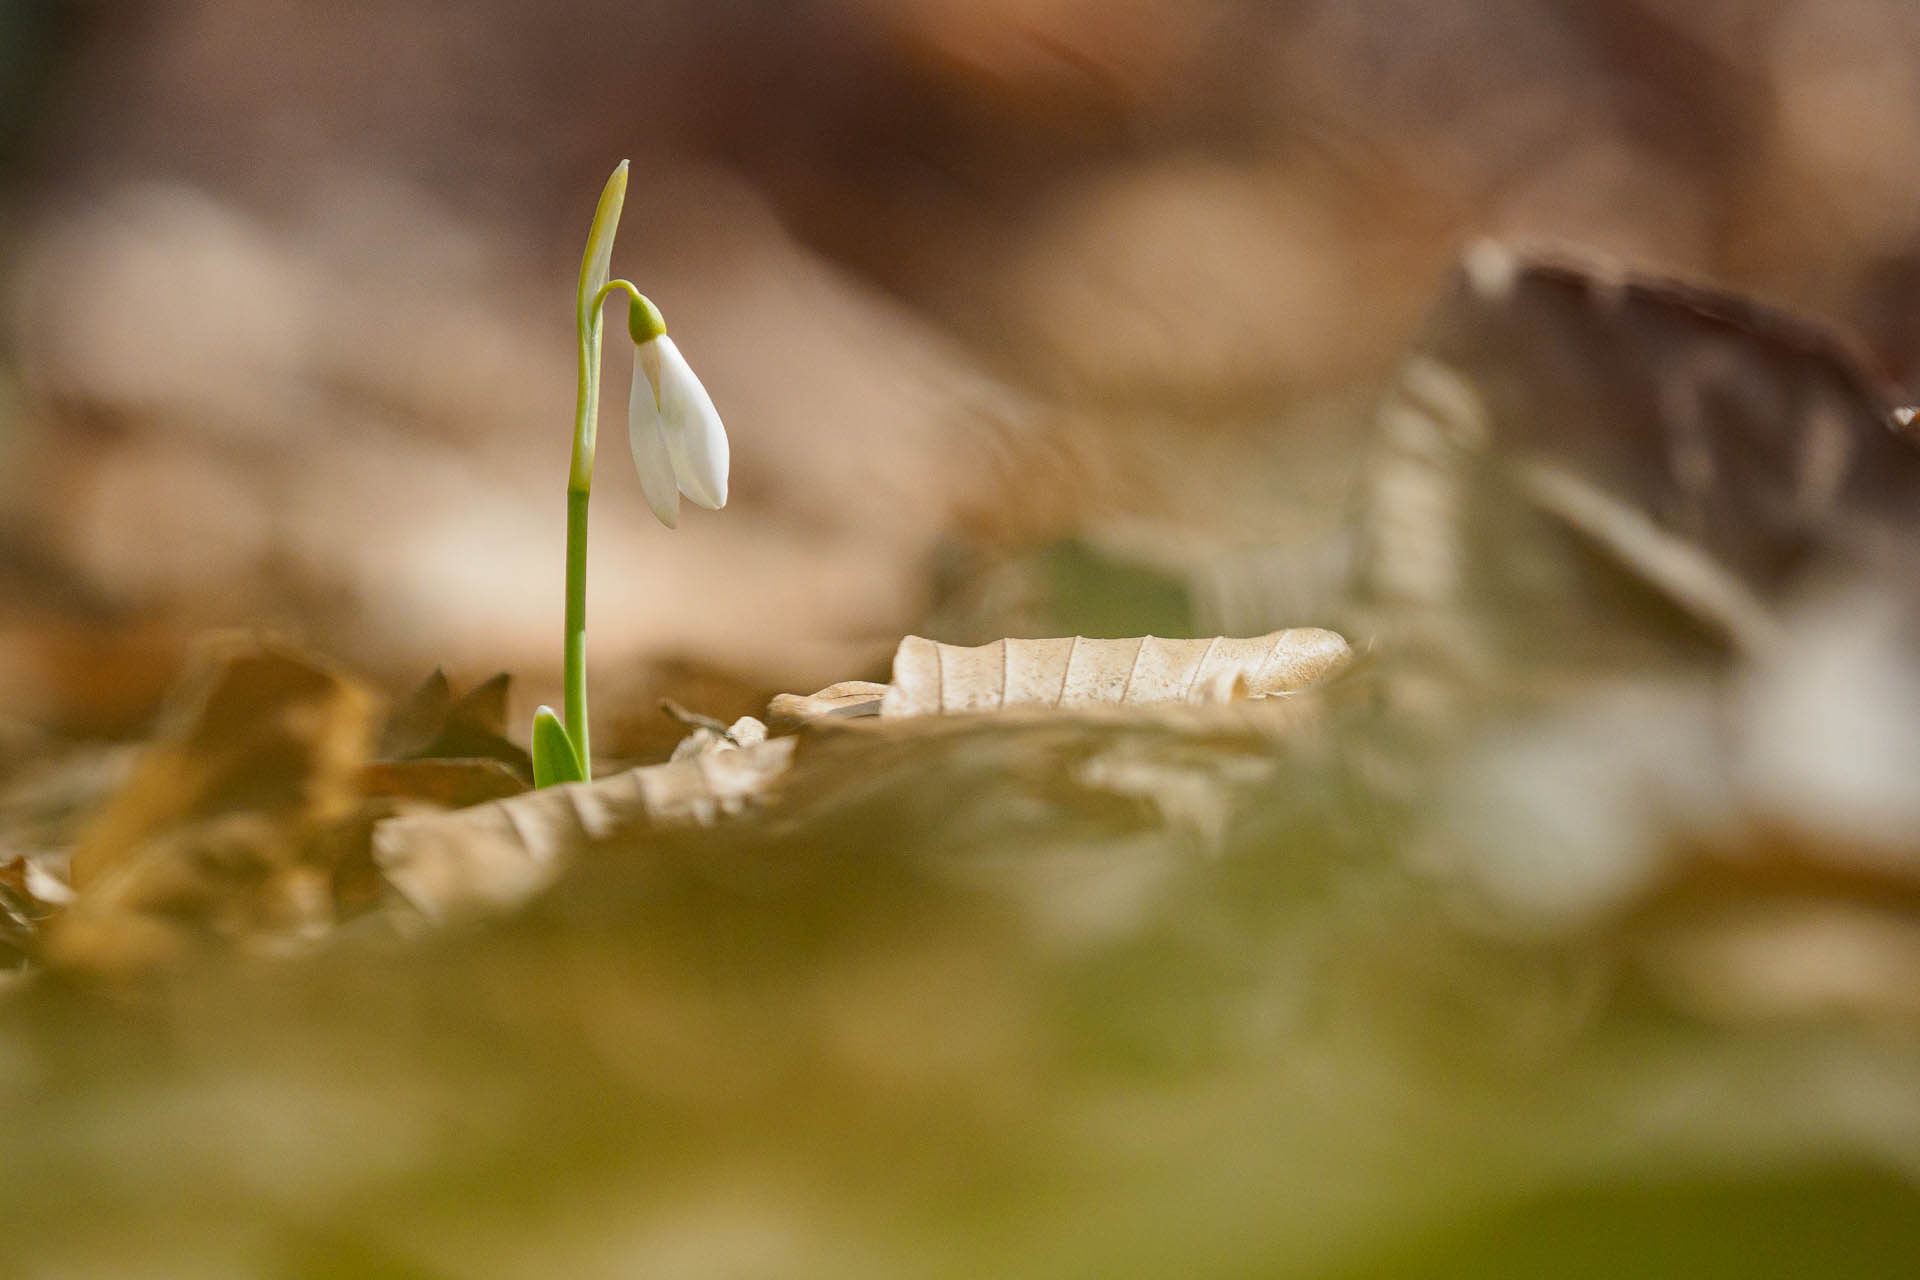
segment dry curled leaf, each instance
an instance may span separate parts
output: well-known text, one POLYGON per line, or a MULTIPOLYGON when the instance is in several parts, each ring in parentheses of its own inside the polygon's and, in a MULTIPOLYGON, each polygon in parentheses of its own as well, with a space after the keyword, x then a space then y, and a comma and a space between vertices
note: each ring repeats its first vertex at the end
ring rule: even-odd
POLYGON ((394 711, 381 735, 378 754, 382 761, 445 760, 492 760, 503 764, 524 782, 531 782, 531 767, 527 752, 505 737, 510 676, 502 672, 455 698, 444 671, 437 669, 394 711))
POLYGON ((775 727, 794 728, 819 721, 877 716, 881 714, 882 702, 890 687, 885 683, 854 680, 835 683, 811 695, 778 694, 769 702, 768 719, 775 727))
MULTIPOLYGON (((401 815, 379 823, 373 835, 375 858, 388 883, 424 915, 435 919, 505 910, 543 890, 585 847, 653 826, 706 825, 741 809, 790 767, 795 739, 765 740, 765 725, 748 717, 720 729, 682 711, 677 717, 698 725, 671 761, 588 783, 552 788, 451 813, 401 815)), ((771 715, 789 725, 854 716, 912 716, 974 710, 1187 705, 1277 694, 1305 688, 1340 668, 1350 656, 1345 641, 1332 632, 1303 629, 1244 639, 1008 640, 973 650, 907 637, 897 653, 892 686, 847 681, 807 698, 788 695, 776 701, 771 715)), ((1186 781, 1134 771, 1089 776, 1087 785, 1142 801, 1174 794, 1186 781)), ((1180 794, 1167 803, 1210 836, 1220 824, 1210 795, 1194 799, 1180 794)))
POLYGON ((1353 561, 1354 635, 1377 636, 1396 663, 1393 704, 1426 718, 1447 712, 1456 689, 1589 671, 1642 669, 1768 653, 1781 642, 1780 609, 1812 587, 1841 578, 1906 590, 1920 564, 1920 437, 1844 340, 1816 325, 1713 289, 1517 255, 1491 243, 1474 248, 1375 412, 1376 450, 1361 487, 1353 561))
POLYGON ((514 769, 499 760, 486 758, 424 759, 378 762, 365 765, 358 775, 362 794, 371 799, 422 800, 444 808, 457 809, 518 794, 530 788, 514 769))
POLYGON ((94 745, 47 753, 0 785, 0 858, 60 850, 63 861, 79 835, 125 785, 139 758, 139 748, 122 744, 94 745))
POLYGON ((745 806, 788 767, 796 740, 787 738, 736 748, 715 750, 589 782, 549 788, 449 813, 408 814, 379 823, 373 834, 375 858, 385 878, 413 906, 430 918, 439 919, 509 909, 546 887, 570 861, 590 845, 647 827, 709 824, 745 806))
POLYGON ((35 859, 28 856, 16 856, 0 862, 0 971, 16 967, 32 952, 34 939, 39 924, 52 910, 70 900, 71 892, 60 878, 35 859))
POLYGON ((210 649, 171 700, 154 737, 111 804, 74 846, 71 861, 74 887, 81 891, 127 860, 147 841, 201 819, 237 812, 255 813, 291 827, 308 829, 345 818, 359 801, 354 775, 368 753, 378 700, 365 686, 295 651, 242 641, 210 649))
POLYGON ((890 717, 1024 709, 1063 709, 1223 702, 1238 697, 1263 697, 1302 690, 1337 672, 1352 656, 1344 638, 1331 631, 1302 627, 1250 638, 1170 639, 1149 636, 1124 639, 1005 639, 980 647, 952 646, 913 636, 905 637, 895 655, 892 681, 881 702, 880 714, 890 717))
POLYGON ((52 966, 126 978, 181 958, 209 942, 247 945, 315 935, 333 922, 327 869, 308 856, 319 834, 348 819, 360 802, 358 774, 371 740, 378 700, 366 687, 291 650, 241 641, 210 648, 170 703, 159 729, 104 812, 80 837, 70 856, 74 900, 47 921, 42 957, 52 966))
POLYGON ((676 707, 676 718, 683 715, 690 717, 683 721, 693 725, 693 730, 675 748, 670 759, 677 762, 695 756, 735 750, 765 742, 768 737, 767 725, 752 716, 741 716, 730 725, 686 712, 676 707))

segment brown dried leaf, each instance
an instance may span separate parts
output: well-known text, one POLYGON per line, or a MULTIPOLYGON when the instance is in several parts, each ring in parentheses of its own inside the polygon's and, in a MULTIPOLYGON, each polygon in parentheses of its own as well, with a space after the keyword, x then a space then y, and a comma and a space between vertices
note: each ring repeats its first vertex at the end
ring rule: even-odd
POLYGON ((891 687, 883 683, 855 680, 835 683, 811 695, 778 694, 769 702, 768 719, 776 727, 795 728, 818 721, 875 716, 881 715, 883 700, 891 687))
POLYGON ((276 947, 321 936, 334 923, 330 870, 305 857, 307 831, 267 814, 236 810, 161 832, 78 893, 69 909, 49 921, 42 957, 50 967, 83 972, 112 981, 125 981, 180 962, 215 945, 276 947))
POLYGON ((448 716, 449 724, 469 726, 496 737, 505 735, 511 680, 509 673, 499 672, 472 688, 456 702, 448 716))
POLYGON ((1473 249, 1375 413, 1376 450, 1361 488, 1353 564, 1354 634, 1381 638, 1386 653, 1412 670, 1394 672, 1392 703, 1407 711, 1444 716, 1457 688, 1538 685, 1583 673, 1668 667, 1677 660, 1720 662, 1769 652, 1781 642, 1780 609, 1817 583, 1867 579, 1904 592, 1920 567, 1920 434, 1890 409, 1886 389, 1840 337, 1816 325, 1710 288, 1625 275, 1605 266, 1523 257, 1490 243, 1473 249))
POLYGON ((1344 639, 1331 631, 1304 627, 1251 638, 1167 639, 1149 636, 1125 639, 1062 638, 1033 640, 1005 639, 980 647, 951 646, 912 636, 903 639, 895 657, 892 682, 882 700, 880 714, 888 717, 1027 709, 1061 709, 1217 703, 1239 697, 1263 697, 1302 690, 1338 671, 1352 656, 1344 639))
POLYGON ((1920 969, 1920 922, 1913 914, 1866 903, 1808 897, 1775 901, 1735 901, 1706 908, 1680 926, 1648 931, 1637 950, 1638 968, 1668 1002, 1696 1016, 1726 1023, 1843 1018, 1911 1025, 1920 1018, 1920 997, 1911 976, 1920 969))
POLYGON ((675 762, 695 756, 735 750, 765 742, 768 737, 767 725, 752 716, 743 716, 729 725, 703 717, 693 730, 675 748, 670 758, 675 762))
POLYGON ((347 817, 358 802, 357 772, 368 752, 378 700, 367 687, 290 650, 243 641, 210 648, 170 702, 156 736, 107 810, 86 830, 72 852, 72 883, 81 893, 150 840, 202 819, 234 812, 254 813, 291 830, 309 830, 347 817))
POLYGON ((378 757, 387 761, 489 759, 501 762, 524 782, 531 782, 531 766, 526 751, 505 737, 510 676, 499 673, 455 699, 445 673, 437 668, 392 716, 381 736, 378 757))
POLYGON ((72 903, 48 922, 42 954, 50 965, 115 978, 130 977, 191 954, 211 942, 247 944, 315 935, 332 923, 330 869, 308 856, 319 835, 351 818, 360 803, 359 771, 371 741, 378 700, 365 687, 301 655, 255 642, 228 642, 208 650, 171 702, 159 730, 102 816, 83 833, 71 856, 72 903))
POLYGON ((79 835, 125 785, 139 757, 138 747, 115 744, 92 745, 46 754, 10 779, 0 790, 0 856, 70 849, 79 835))
POLYGON ((358 775, 362 793, 369 798, 423 800, 447 809, 458 809, 519 794, 529 789, 528 784, 508 766, 496 759, 429 759, 377 762, 364 766, 358 775))
MULTIPOLYGON (((547 789, 454 813, 404 815, 379 823, 374 834, 375 857, 386 879, 423 914, 436 919, 511 908, 543 889, 587 846, 647 827, 711 824, 761 794, 790 765, 795 739, 764 740, 765 725, 745 717, 721 733, 702 721, 671 761, 590 783, 547 789)), ((1302 629, 1246 639, 1010 640, 970 650, 908 636, 899 647, 892 686, 846 681, 811 697, 783 696, 770 714, 788 724, 871 716, 916 716, 973 710, 1191 706, 1295 691, 1337 671, 1350 657, 1345 642, 1332 632, 1302 629)), ((1088 785, 1140 800, 1164 798, 1185 822, 1214 837, 1221 821, 1210 795, 1201 796, 1186 775, 1150 774, 1138 768, 1090 776, 1088 785)))
POLYGON ((439 733, 453 704, 451 685, 443 669, 437 667, 393 712, 381 735, 378 752, 382 759, 405 759, 419 756, 439 733))
POLYGON ((380 822, 373 833, 375 856, 384 876, 410 904, 430 918, 441 919, 512 908, 547 887, 565 865, 592 844, 639 828, 706 825, 742 808, 788 768, 796 740, 788 737, 745 747, 711 751, 585 783, 549 788, 455 812, 406 815, 380 822))
POLYGON ((43 869, 37 872, 28 857, 18 856, 0 862, 0 970, 14 968, 32 952, 38 925, 51 909, 49 900, 36 891, 36 887, 47 887, 57 894, 66 888, 43 869))

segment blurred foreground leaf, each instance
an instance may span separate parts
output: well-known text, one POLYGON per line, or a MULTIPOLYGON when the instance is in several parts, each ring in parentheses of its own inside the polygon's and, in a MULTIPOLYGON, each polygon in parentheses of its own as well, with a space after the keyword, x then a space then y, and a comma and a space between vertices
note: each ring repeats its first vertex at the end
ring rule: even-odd
MULTIPOLYGON (((334 946, 273 966, 232 964, 150 982, 131 1008, 78 981, 25 983, 0 1005, 0 1273, 970 1277, 1904 1276, 1920 1254, 1919 824, 1910 765, 1920 753, 1920 612, 1913 587, 1912 462, 1845 353, 1726 298, 1481 257, 1385 400, 1353 567, 1365 670, 1326 632, 1294 651, 1268 637, 1212 678, 1226 641, 1011 642, 969 650, 909 639, 890 686, 842 685, 778 705, 789 738, 704 720, 667 765, 434 815, 379 796, 298 848, 360 849, 357 911, 336 872, 334 946), (422 916, 469 920, 395 948, 395 929, 422 916)), ((286 833, 275 812, 146 805, 190 866, 236 867, 286 833)), ((205 928, 252 899, 202 895, 157 920, 205 928)), ((26 864, 0 890, 31 946, 26 864)), ((325 719, 304 713, 240 727, 243 743, 325 719)), ((343 770, 350 794, 381 774, 343 770)))
MULTIPOLYGON (((896 652, 892 685, 843 682, 808 698, 778 697, 770 713, 777 723, 824 723, 875 716, 894 721, 918 716, 975 712, 1042 714, 1091 711, 1150 714, 1163 707, 1192 707, 1300 691, 1340 671, 1350 656, 1344 641, 1329 631, 1301 629, 1246 639, 1166 640, 1156 638, 1007 640, 969 650, 908 636, 896 652)), ((754 727, 746 743, 699 728, 672 761, 585 783, 539 791, 456 813, 405 816, 382 823, 374 838, 383 873, 413 905, 434 918, 504 910, 538 892, 588 848, 664 825, 709 825, 766 797, 778 783, 804 790, 808 781, 786 777, 795 753, 792 739, 768 741, 758 721, 742 721, 754 727)), ((1182 785, 1177 773, 1154 761, 1140 761, 1107 779, 1111 787, 1139 790, 1141 801, 1160 801, 1182 785)), ((1208 797, 1198 797, 1194 820, 1212 829, 1225 820, 1208 797)), ((563 735, 556 720, 547 712, 543 720, 563 735)))
POLYGON ((360 684, 288 650, 234 640, 209 648, 171 700, 158 730, 105 810, 78 839, 69 861, 76 898, 48 922, 43 954, 52 965, 123 979, 191 954, 208 943, 312 936, 332 926, 331 867, 309 860, 320 833, 350 818, 360 801, 356 774, 370 747, 378 700, 360 684))

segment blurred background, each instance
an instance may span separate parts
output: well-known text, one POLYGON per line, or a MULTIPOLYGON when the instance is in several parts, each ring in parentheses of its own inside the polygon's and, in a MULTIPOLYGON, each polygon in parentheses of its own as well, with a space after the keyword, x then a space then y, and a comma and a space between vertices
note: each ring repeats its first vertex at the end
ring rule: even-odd
MULTIPOLYGON (((623 156, 635 177, 614 266, 657 298, 728 422, 735 450, 733 504, 669 534, 651 524, 622 448, 603 455, 592 537, 592 666, 606 716, 669 691, 728 715, 756 708, 765 692, 878 673, 903 631, 985 641, 1019 623, 1171 629, 1164 618, 1025 608, 1020 589, 955 591, 994 564, 1060 542, 1169 565, 1314 539, 1340 519, 1365 411, 1463 244, 1480 235, 1589 244, 1646 268, 1709 278, 1842 323, 1898 377, 1920 361, 1920 12, 1903 0, 1484 0, 891 0, 302 3, 297 0, 7 0, 0 19, 0 698, 11 715, 70 732, 123 732, 143 724, 188 638, 212 625, 272 626, 398 686, 440 663, 471 677, 510 668, 527 706, 557 688, 564 474, 572 390, 572 280, 598 185, 623 156)), ((603 732, 609 750, 642 745, 654 713, 643 709, 603 732)), ((605 391, 616 436, 628 369, 616 348, 605 391)), ((1320 618, 1219 617, 1188 622, 1245 628, 1320 618)))
MULTIPOLYGON (((26 901, 134 757, 66 739, 142 736, 195 638, 224 627, 284 635, 399 694, 439 664, 462 690, 503 668, 516 676, 511 726, 557 692, 576 271, 596 194, 623 156, 634 174, 613 266, 657 300, 731 430, 732 503, 658 528, 619 442, 628 368, 609 360, 589 585, 596 747, 655 760, 685 728, 658 715, 661 694, 725 719, 885 665, 903 632, 972 644, 1011 634, 1238 634, 1343 621, 1290 576, 1348 527, 1376 403, 1466 247, 1489 235, 1719 284, 1837 326, 1895 385, 1920 374, 1920 7, 1907 0, 225 0, 0 0, 0 770, 35 784, 0 792, 0 908, 26 901)), ((304 845, 213 816, 145 846, 153 885, 99 931, 103 968, 187 932, 213 962, 119 1002, 55 971, 0 990, 0 1272, 39 1275, 430 1276, 1139 1276, 1894 1276, 1920 1274, 1920 792, 1920 617, 1905 560, 1860 552, 1858 594, 1784 601, 1780 650, 1683 672, 1651 645, 1576 686, 1561 641, 1610 608, 1637 641, 1668 623, 1541 588, 1548 715, 1420 725, 1367 720, 1368 660, 1286 731, 1141 720, 934 723, 803 738, 777 801, 708 830, 624 829, 513 918, 437 933, 389 911, 370 846, 377 797, 304 845), (359 875, 361 900, 309 895, 330 944, 221 913, 273 896, 249 850, 359 875)), ((1908 550, 1919 474, 1847 375, 1773 337, 1667 353, 1665 305, 1625 339, 1543 326, 1513 389, 1549 444, 1576 387, 1624 385, 1587 423, 1635 420, 1691 361, 1740 386, 1731 415, 1773 450, 1726 472, 1738 516, 1703 530, 1770 549, 1790 483, 1845 479, 1850 423, 1866 480, 1830 513, 1847 550, 1908 550)), ((207 735, 238 769, 290 773, 270 744, 325 728, 297 702, 255 734, 207 735)), ((1458 528, 1532 555, 1495 505, 1459 513, 1458 528)), ((29 972, 47 910, 0 926, 29 972)), ((289 805, 324 791, 293 770, 289 805)))

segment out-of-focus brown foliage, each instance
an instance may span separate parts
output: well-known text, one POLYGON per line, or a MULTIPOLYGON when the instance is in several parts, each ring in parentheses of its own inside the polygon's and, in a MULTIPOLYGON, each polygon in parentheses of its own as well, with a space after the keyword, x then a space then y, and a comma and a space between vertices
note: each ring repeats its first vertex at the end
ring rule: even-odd
POLYGON ((937 540, 958 527, 998 544, 1089 528, 1146 532, 1188 557, 1324 532, 1352 473, 1359 413, 1461 243, 1478 232, 1575 240, 1843 320, 1898 374, 1920 357, 1911 299, 1920 157, 1915 17, 1897 0, 1707 7, 1647 0, 1438 9, 1408 0, 1320 4, 811 1, 782 7, 483 3, 452 10, 147 2, 106 12, 40 0, 57 24, 8 221, 11 373, 0 516, 7 562, 39 566, 6 593, 40 612, 0 645, 0 689, 37 715, 95 727, 135 725, 193 628, 270 616, 393 677, 438 662, 527 673, 535 697, 551 690, 570 337, 563 303, 593 187, 614 157, 635 156, 639 215, 618 264, 658 296, 734 429, 735 507, 672 538, 648 528, 630 479, 608 464, 596 510, 595 646, 608 666, 693 660, 753 690, 815 686, 874 661, 923 615, 937 540), (99 661, 64 666, 80 629, 99 661))
MULTIPOLYGON (((335 6, 160 0, 106 10, 42 1, 0 13, 67 16, 28 127, 0 84, 0 148, 11 148, 0 435, 0 957, 12 967, 1 1009, 0 1267, 25 1273, 1540 1276, 1890 1275, 1913 1269, 1920 1142, 1919 598, 1913 573, 1920 452, 1888 399, 1920 361, 1920 18, 1901 0, 1423 4, 1413 0, 810 0, 790 5, 335 6), (634 754, 697 725, 671 762, 527 796, 506 687, 428 680, 378 737, 362 682, 276 649, 226 666, 247 706, 191 696, 135 754, 61 741, 134 723, 204 624, 279 619, 387 682, 438 663, 553 679, 571 279, 591 190, 624 153, 640 193, 616 265, 661 301, 734 430, 734 507, 667 537, 608 448, 595 510, 593 629, 603 746, 634 754), (1244 634, 1324 624, 1309 652, 1338 679, 1276 705, 1005 714, 1014 647, 959 648, 1009 634, 1244 634), (779 702, 775 741, 743 718, 770 691, 863 674, 907 631, 903 677, 779 702), (1469 241, 1585 243, 1583 266, 1469 241), (137 1008, 102 998, 99 981, 159 969, 137 1008), (1618 269, 1619 261, 1721 283, 1792 310, 1618 269), (916 680, 924 718, 867 721, 916 680)), ((1139 644, 1104 694, 1200 646, 1139 644)))
POLYGON ((190 959, 314 948, 391 897, 372 856, 375 826, 383 819, 504 799, 528 789, 526 757, 500 735, 507 683, 497 677, 455 699, 443 674, 435 672, 376 734, 379 700, 362 682, 283 646, 227 637, 206 646, 172 695, 151 740, 138 750, 53 755, 0 791, 0 880, 13 946, 31 966, 131 988, 190 959))
MULTIPOLYGON (((1193 712, 1198 737, 1223 730, 1279 740, 1310 725, 1311 710, 1289 706, 1261 720, 1206 716, 1201 712, 1262 702, 1275 706, 1337 677, 1352 656, 1342 637, 1316 628, 1258 637, 1168 641, 1154 638, 1019 640, 969 650, 906 636, 895 653, 892 683, 840 682, 812 696, 778 695, 767 718, 783 728, 828 730, 852 720, 879 733, 897 732, 902 755, 917 751, 911 721, 941 717, 1058 715, 1070 726, 1076 717, 1179 726, 1181 712, 1193 712)), ((682 826, 712 826, 760 804, 775 808, 796 793, 802 805, 816 802, 803 755, 798 775, 789 777, 797 752, 793 738, 768 739, 768 727, 752 717, 723 726, 668 703, 674 718, 697 722, 670 761, 579 784, 388 821, 374 832, 373 845, 381 873, 416 910, 435 920, 509 911, 545 889, 585 852, 682 826)), ((1208 761, 1204 744, 1198 774, 1166 759, 1115 760, 1096 753, 1076 774, 1080 786, 1154 804, 1219 837, 1230 807, 1214 774, 1235 779, 1242 790, 1274 776, 1273 762, 1208 761)))

